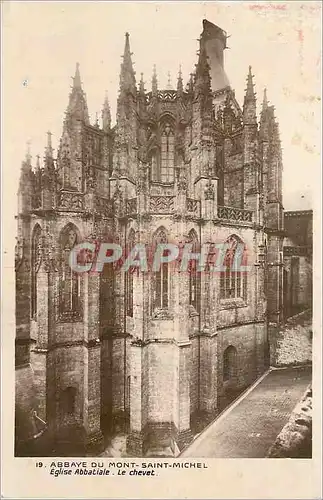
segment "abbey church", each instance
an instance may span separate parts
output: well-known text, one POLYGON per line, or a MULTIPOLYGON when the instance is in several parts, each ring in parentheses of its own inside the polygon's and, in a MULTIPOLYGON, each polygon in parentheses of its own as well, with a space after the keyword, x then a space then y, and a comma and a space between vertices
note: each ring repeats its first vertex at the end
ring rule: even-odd
POLYGON ((132 62, 129 33, 126 33, 117 106, 116 125, 112 127, 108 99, 104 101, 101 123, 91 124, 78 64, 75 72, 57 155, 53 151, 50 132, 43 162, 38 157, 33 165, 29 153, 22 164, 18 196, 18 234, 16 250, 16 454, 28 454, 43 439, 41 455, 70 456, 102 452, 108 437, 118 432, 126 434, 127 456, 175 456, 237 395, 253 383, 269 366, 268 324, 279 324, 283 318, 283 246, 282 159, 278 123, 264 93, 260 116, 256 113, 256 96, 251 68, 246 68, 247 79, 243 103, 238 103, 224 68, 227 35, 222 29, 204 19, 197 62, 187 82, 179 72, 176 88, 161 89, 154 69, 150 89, 145 88, 143 77, 137 82, 132 62), (205 243, 212 245, 228 242, 232 248, 243 243, 250 271, 233 270, 229 263, 223 273, 197 272, 193 265, 188 273, 174 272, 169 264, 163 264, 157 273, 123 272, 107 264, 102 273, 75 273, 69 265, 68 256, 74 245, 84 241, 108 241, 112 237, 122 248, 131 249, 137 242, 151 247, 158 242, 191 243, 195 249, 205 243))

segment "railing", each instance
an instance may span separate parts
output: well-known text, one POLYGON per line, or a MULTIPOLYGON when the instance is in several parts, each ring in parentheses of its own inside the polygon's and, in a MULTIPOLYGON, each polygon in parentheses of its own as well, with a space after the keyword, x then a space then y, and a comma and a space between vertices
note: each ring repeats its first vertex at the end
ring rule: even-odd
POLYGON ((174 196, 152 196, 150 199, 150 204, 149 208, 150 212, 155 213, 160 213, 169 214, 173 212, 174 210, 174 196))
POLYGON ((217 214, 219 219, 222 219, 230 221, 239 222, 252 222, 253 218, 253 211, 240 208, 223 206, 218 206, 217 214))

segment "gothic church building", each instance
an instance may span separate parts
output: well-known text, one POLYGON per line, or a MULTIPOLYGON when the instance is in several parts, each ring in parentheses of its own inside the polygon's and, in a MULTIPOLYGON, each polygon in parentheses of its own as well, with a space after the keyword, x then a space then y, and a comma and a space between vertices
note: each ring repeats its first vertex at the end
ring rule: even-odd
POLYGON ((151 90, 145 90, 143 79, 136 81, 127 33, 121 70, 116 123, 112 128, 108 100, 103 104, 102 123, 90 124, 86 99, 77 65, 56 158, 53 153, 50 133, 43 163, 32 166, 29 153, 22 164, 18 198, 18 234, 16 252, 16 449, 44 434, 52 450, 63 455, 97 453, 104 447, 104 436, 120 430, 127 433, 127 455, 132 456, 176 456, 197 432, 215 417, 229 396, 240 392, 258 378, 269 365, 268 322, 279 323, 282 318, 282 255, 283 248, 282 161, 278 125, 265 93, 259 120, 256 111, 256 96, 250 66, 242 108, 238 103, 223 66, 227 35, 222 29, 204 19, 197 64, 186 86, 179 72, 176 88, 160 89, 154 69, 151 90), (157 273, 115 271, 107 264, 102 273, 73 273, 68 263, 69 250, 82 241, 107 241, 112 235, 115 242, 129 249, 137 242, 152 247, 158 242, 191 243, 196 250, 202 244, 229 243, 234 250, 236 243, 243 243, 250 268, 248 272, 233 271, 229 265, 224 273, 197 272, 193 264, 190 272, 174 272, 170 264, 163 264, 157 273))

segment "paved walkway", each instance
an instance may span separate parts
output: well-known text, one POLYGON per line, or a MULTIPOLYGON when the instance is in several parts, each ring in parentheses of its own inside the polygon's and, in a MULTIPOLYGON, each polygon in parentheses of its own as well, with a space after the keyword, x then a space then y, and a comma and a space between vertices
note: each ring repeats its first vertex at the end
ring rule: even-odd
POLYGON ((261 382, 246 395, 241 397, 237 404, 235 403, 224 412, 204 431, 200 434, 188 448, 184 450, 180 457, 191 457, 198 458, 202 457, 219 458, 262 458, 266 456, 268 450, 287 421, 292 411, 302 396, 311 380, 311 367, 291 368, 274 370, 265 376, 261 382))

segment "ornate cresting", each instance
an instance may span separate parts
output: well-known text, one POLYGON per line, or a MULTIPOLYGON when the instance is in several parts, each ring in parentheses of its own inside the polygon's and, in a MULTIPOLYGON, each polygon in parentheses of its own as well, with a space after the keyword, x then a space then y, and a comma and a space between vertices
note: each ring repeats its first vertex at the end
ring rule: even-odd
MULTIPOLYGON (((177 90, 167 89, 165 90, 158 90, 157 93, 157 98, 162 102, 175 102, 177 98, 177 90)), ((151 92, 150 91, 147 95, 147 102, 149 105, 153 96, 151 92)))
POLYGON ((253 220, 253 212, 250 210, 248 210, 240 208, 223 206, 218 206, 218 209, 217 214, 219 219, 222 219, 237 222, 252 222, 253 220))

